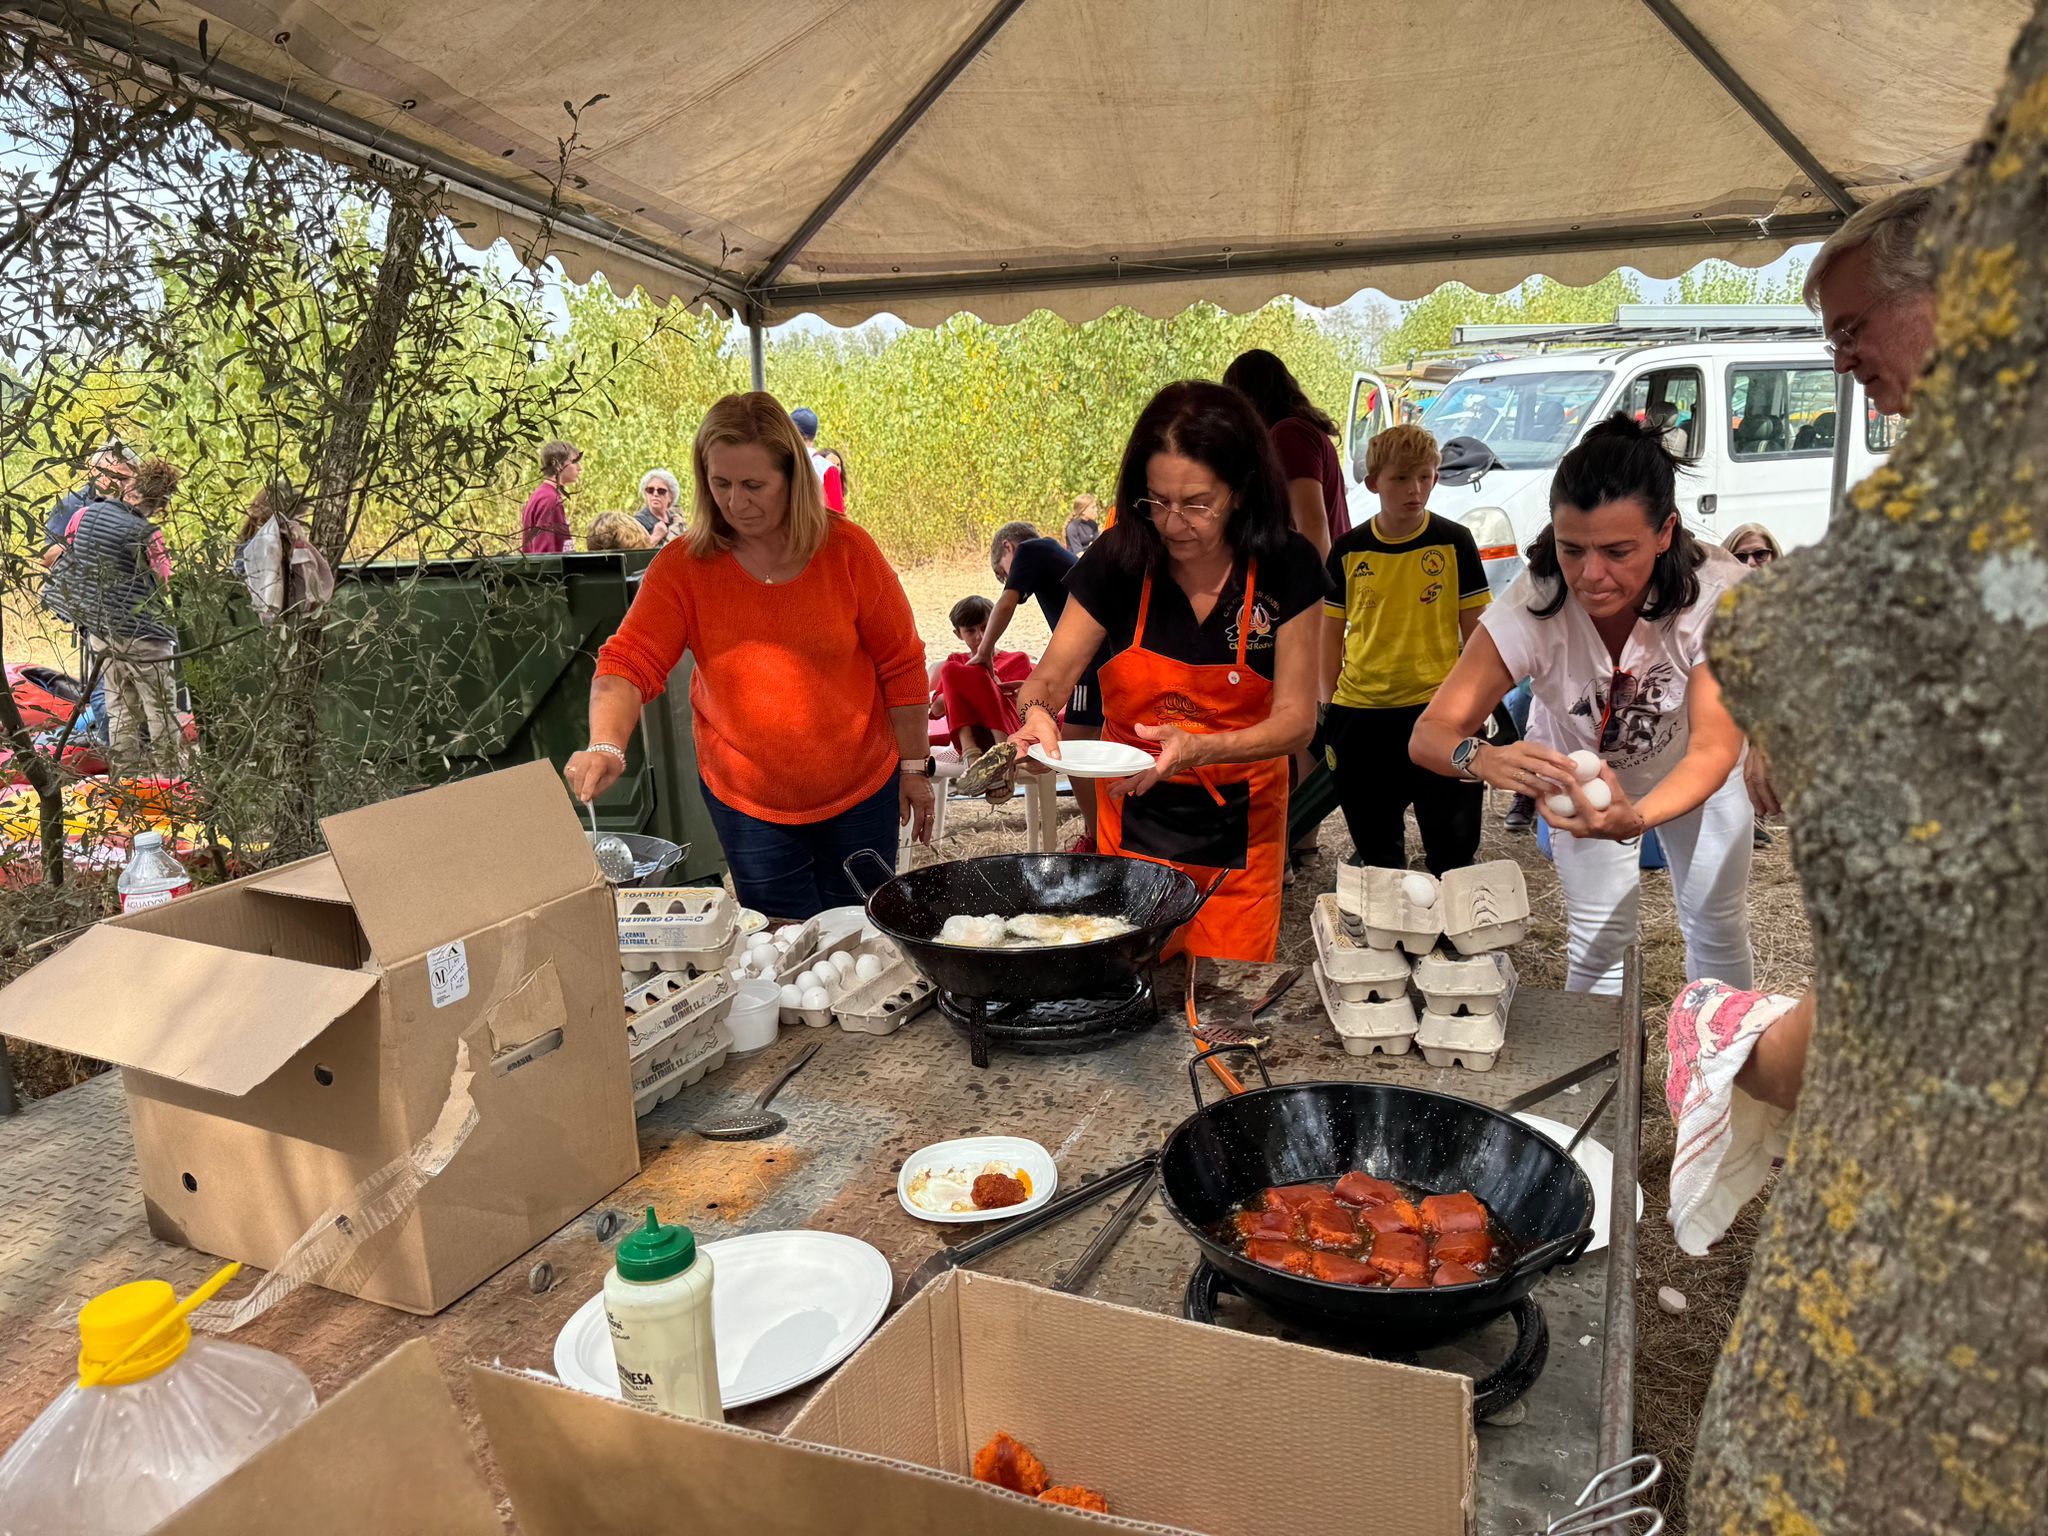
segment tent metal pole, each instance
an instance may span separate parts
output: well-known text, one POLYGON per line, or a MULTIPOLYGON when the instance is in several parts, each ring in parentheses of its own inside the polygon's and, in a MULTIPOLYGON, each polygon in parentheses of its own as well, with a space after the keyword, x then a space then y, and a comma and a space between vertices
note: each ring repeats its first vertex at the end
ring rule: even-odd
POLYGON ((924 86, 825 199, 812 212, 753 279, 750 287, 759 288, 775 281, 817 233, 851 197, 879 165, 992 40, 997 33, 1022 6, 1025 0, 998 0, 984 20, 924 86))
POLYGON ((688 280, 728 307, 737 308, 744 298, 742 285, 733 274, 694 262, 610 220, 553 200, 551 187, 522 184, 468 165, 431 148, 180 43, 162 33, 130 26, 98 7, 69 5, 56 0, 34 0, 6 8, 35 19, 61 40, 74 27, 99 44, 156 69, 217 88, 221 94, 243 101, 260 115, 286 123, 360 160, 375 156, 411 165, 454 189, 507 212, 553 224, 626 252, 643 262, 688 280))
POLYGON ((1139 255, 1111 262, 823 281, 800 278, 772 288, 755 287, 751 297, 769 315, 786 315, 833 303, 877 303, 923 298, 970 298, 997 293, 1012 294, 1075 286, 1131 287, 1252 275, 1279 275, 1424 263, 1613 249, 1618 265, 1630 251, 1663 246, 1765 240, 1783 246, 1824 239, 1845 222, 1842 214, 1831 211, 1768 218, 1704 218, 1636 226, 1605 226, 1495 235, 1435 236, 1423 240, 1377 244, 1359 241, 1264 253, 1139 255))
POLYGON ((1859 206, 1841 182, 1831 173, 1680 11, 1676 0, 1642 0, 1645 5, 1658 18, 1688 52, 1706 70, 1843 215, 1853 215, 1859 206))
POLYGON ((1836 376, 1836 415, 1837 419, 1833 457, 1829 514, 1830 522, 1840 514, 1848 487, 1850 446, 1852 430, 1862 430, 1861 416, 1851 419, 1856 400, 1856 390, 1853 374, 1844 371, 1836 376))
POLYGON ((747 311, 751 380, 751 388, 757 392, 765 391, 765 332, 759 307, 750 305, 747 311))

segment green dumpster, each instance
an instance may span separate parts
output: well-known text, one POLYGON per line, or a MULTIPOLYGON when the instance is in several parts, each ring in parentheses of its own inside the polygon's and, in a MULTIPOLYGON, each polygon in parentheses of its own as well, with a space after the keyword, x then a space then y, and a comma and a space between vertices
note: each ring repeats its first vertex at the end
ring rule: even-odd
MULTIPOLYGON (((587 702, 599 647, 618 628, 652 554, 647 550, 428 562, 384 562, 343 566, 336 570, 336 617, 383 652, 387 664, 351 666, 329 691, 328 727, 345 740, 376 742, 403 736, 426 743, 430 776, 451 778, 544 758, 560 767, 587 743, 587 702)), ((715 882, 726 866, 699 789, 689 702, 690 661, 686 658, 671 676, 667 690, 645 708, 622 778, 598 802, 598 824, 607 831, 646 833, 690 846, 680 877, 715 882)))

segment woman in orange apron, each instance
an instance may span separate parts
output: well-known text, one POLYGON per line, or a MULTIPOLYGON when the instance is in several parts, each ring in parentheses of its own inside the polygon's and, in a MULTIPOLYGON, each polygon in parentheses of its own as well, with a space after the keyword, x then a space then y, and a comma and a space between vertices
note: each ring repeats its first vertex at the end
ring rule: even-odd
POLYGON ((1312 545, 1293 530, 1286 486, 1262 423, 1243 396, 1214 383, 1183 382, 1163 389, 1141 414, 1124 456, 1116 500, 1123 514, 1089 549, 1067 578, 1070 598, 1050 645, 1018 698, 1024 724, 1013 740, 1057 756, 1059 737, 1051 710, 1106 640, 1114 653, 1100 670, 1105 739, 1137 746, 1156 758, 1150 769, 1107 785, 1098 836, 1103 852, 1170 864, 1206 886, 1220 869, 1228 878, 1178 940, 1193 955, 1268 962, 1277 941, 1285 866, 1287 758, 1313 734, 1323 571, 1312 545))

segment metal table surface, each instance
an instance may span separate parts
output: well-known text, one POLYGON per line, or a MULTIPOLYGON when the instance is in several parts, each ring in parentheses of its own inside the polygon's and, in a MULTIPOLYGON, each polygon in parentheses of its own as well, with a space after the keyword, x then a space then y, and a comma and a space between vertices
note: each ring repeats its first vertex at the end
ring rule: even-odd
MULTIPOLYGON (((612 1196, 433 1318, 419 1318, 325 1291, 304 1289, 234 1335, 299 1362, 324 1399, 408 1338, 426 1336, 469 1413, 462 1362, 479 1359, 550 1370, 553 1339, 570 1314, 601 1285, 619 1222, 649 1203, 708 1239, 804 1225, 854 1234, 883 1251, 901 1281, 943 1241, 960 1241, 981 1229, 917 1222, 896 1202, 896 1173, 907 1154, 932 1141, 980 1132, 1030 1136, 1055 1153, 1064 1188, 1156 1146, 1192 1109, 1186 1067, 1194 1048, 1176 1010, 1163 998, 1159 1025, 1106 1051, 1062 1058, 999 1054, 986 1072, 969 1065, 965 1040, 933 1009, 887 1038, 837 1033, 776 1101, 789 1129, 768 1141, 714 1144, 687 1132, 698 1117, 739 1107, 813 1035, 801 1027, 689 1089, 640 1122, 642 1171, 612 1196)), ((187 1290, 217 1266, 214 1259, 153 1239, 146 1230, 118 1076, 110 1072, 0 1124, 0 1446, 11 1442, 75 1371, 77 1305, 104 1287, 152 1274, 187 1290)), ((1550 1324, 1549 1361, 1510 1420, 1479 1428, 1478 1523, 1482 1532, 1539 1532, 1627 1438, 1634 1341, 1632 1305, 1612 1306, 1608 1291, 1632 1301, 1633 1210, 1616 1225, 1614 1248, 1547 1276, 1534 1292, 1550 1324)), ((1624 1003, 1524 987, 1514 1004, 1505 1052, 1490 1073, 1430 1068, 1421 1057, 1347 1056, 1322 1013, 1312 977, 1304 976, 1261 1024, 1275 1082, 1333 1079, 1394 1080, 1497 1104, 1619 1046, 1624 1063, 1640 1051, 1641 1019, 1624 1003)), ((1198 1252, 1155 1198, 1097 1270, 1086 1295, 1176 1316, 1198 1252)), ((1114 1197, 988 1258, 981 1270, 1050 1286, 1117 1205, 1114 1197)), ((1204 964, 1197 999, 1203 1018, 1232 1019, 1267 989, 1278 967, 1204 964)), ((1502 1323, 1417 1358, 1453 1369, 1504 1357, 1514 1330, 1502 1323)), ((1632 1178, 1640 1104, 1624 1092, 1596 1130, 1632 1178)), ((1575 1126, 1597 1100, 1605 1073, 1535 1108, 1575 1126)), ((735 1422, 773 1431, 788 1423, 807 1396, 803 1389, 733 1415, 735 1422)), ((1159 977, 1178 1002, 1178 968, 1159 977)), ((1247 1311, 1230 1316, 1280 1332, 1247 1311)))

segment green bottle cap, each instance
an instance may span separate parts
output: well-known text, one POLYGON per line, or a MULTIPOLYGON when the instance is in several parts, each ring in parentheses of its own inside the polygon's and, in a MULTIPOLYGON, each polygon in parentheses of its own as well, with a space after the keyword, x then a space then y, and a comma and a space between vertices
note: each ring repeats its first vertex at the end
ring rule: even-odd
POLYGON ((654 1282, 682 1273, 691 1267, 697 1254, 693 1232, 688 1227, 663 1225, 657 1219, 655 1207, 647 1207, 645 1226, 631 1231, 619 1241, 615 1258, 617 1271, 622 1278, 636 1282, 654 1282))

